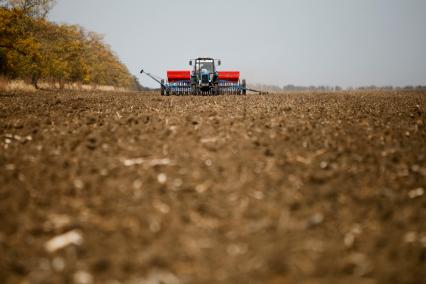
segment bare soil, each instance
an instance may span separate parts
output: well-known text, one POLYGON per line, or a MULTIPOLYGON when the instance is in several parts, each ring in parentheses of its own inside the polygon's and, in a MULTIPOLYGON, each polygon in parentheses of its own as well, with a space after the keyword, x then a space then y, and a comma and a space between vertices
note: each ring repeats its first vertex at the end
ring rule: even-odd
POLYGON ((426 92, 373 92, 311 93, 206 97, 162 97, 155 93, 113 93, 41 92, 32 94, 18 93, 0 93, 0 283, 166 283, 425 283, 426 273, 426 92))

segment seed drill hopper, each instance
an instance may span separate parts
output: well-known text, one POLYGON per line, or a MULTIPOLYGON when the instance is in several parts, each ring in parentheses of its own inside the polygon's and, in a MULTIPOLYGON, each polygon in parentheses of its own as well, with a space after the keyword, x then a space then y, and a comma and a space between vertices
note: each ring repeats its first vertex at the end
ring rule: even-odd
POLYGON ((215 95, 226 94, 245 95, 249 91, 259 92, 247 88, 245 79, 240 80, 240 71, 218 71, 216 65, 220 66, 222 61, 211 58, 199 58, 189 61, 189 65, 194 67, 192 71, 186 70, 179 70, 167 71, 167 80, 162 79, 149 73, 145 73, 143 69, 140 73, 144 73, 160 84, 161 88, 161 95, 165 96, 172 95, 215 95))

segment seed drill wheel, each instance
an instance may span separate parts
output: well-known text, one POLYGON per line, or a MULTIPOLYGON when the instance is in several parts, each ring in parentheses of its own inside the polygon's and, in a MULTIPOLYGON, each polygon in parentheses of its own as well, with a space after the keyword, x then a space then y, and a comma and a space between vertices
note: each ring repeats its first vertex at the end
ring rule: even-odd
POLYGON ((162 80, 161 81, 161 96, 165 96, 165 91, 164 82, 166 81, 162 80))
POLYGON ((246 86, 246 81, 247 80, 243 79, 241 84, 242 88, 241 93, 242 95, 246 95, 247 91, 246 89, 247 85, 246 86))

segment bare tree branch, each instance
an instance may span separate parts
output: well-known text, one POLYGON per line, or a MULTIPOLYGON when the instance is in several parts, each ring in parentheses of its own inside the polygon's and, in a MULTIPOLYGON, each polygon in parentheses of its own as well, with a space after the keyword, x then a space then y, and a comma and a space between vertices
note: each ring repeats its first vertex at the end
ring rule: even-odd
POLYGON ((56 3, 56 0, 0 0, 0 6, 8 8, 14 8, 22 10, 30 16, 38 18, 45 18, 56 3))
POLYGON ((29 55, 25 52, 13 46, 7 45, 0 45, 0 48, 3 48, 15 51, 22 55, 26 56, 29 55))

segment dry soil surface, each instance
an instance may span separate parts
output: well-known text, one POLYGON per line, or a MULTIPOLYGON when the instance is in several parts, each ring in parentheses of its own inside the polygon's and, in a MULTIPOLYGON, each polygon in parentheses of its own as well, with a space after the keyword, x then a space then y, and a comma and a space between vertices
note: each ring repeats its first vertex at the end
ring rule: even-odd
POLYGON ((32 94, 0 93, 0 283, 102 283, 106 284, 250 283, 426 283, 426 92, 394 92, 310 93, 206 97, 199 96, 161 97, 155 93, 110 93, 41 92, 32 94))

